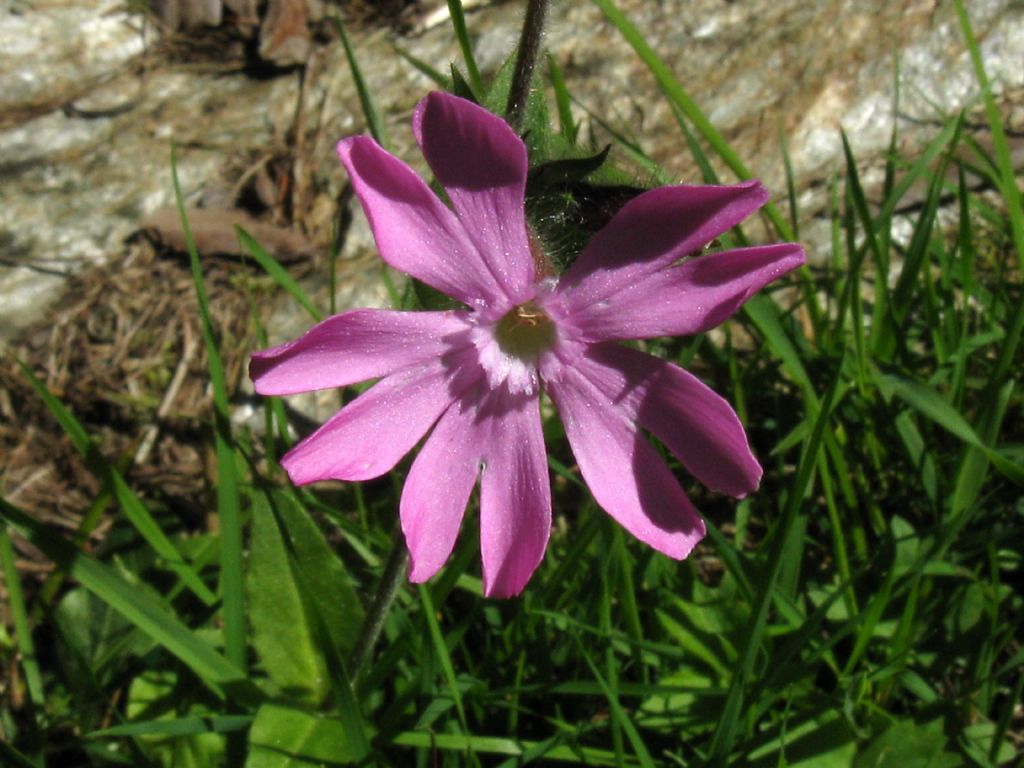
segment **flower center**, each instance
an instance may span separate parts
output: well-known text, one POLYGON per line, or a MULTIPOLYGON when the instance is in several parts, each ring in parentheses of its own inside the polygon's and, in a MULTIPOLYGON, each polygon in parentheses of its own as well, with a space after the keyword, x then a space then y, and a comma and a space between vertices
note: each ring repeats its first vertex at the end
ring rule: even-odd
POLYGON ((556 329, 550 318, 530 300, 508 312, 496 325, 494 335, 501 350, 506 354, 527 361, 536 360, 539 355, 553 347, 556 335, 556 329))

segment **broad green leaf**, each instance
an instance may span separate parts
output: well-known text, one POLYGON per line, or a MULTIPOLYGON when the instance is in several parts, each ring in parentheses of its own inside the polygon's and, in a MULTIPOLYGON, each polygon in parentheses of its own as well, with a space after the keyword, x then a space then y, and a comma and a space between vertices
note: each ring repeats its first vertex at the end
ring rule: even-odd
POLYGON ((871 742, 857 757, 852 768, 955 768, 964 764, 960 757, 945 750, 946 738, 943 732, 943 724, 940 718, 921 725, 909 720, 898 721, 871 742))
POLYGON ((264 704, 257 713, 250 734, 250 751, 245 768, 318 768, 350 764, 364 758, 364 753, 347 739, 345 727, 340 719, 319 716, 305 711, 276 704, 264 704))
POLYGON ((92 732, 88 737, 95 738, 122 736, 166 735, 175 736, 208 733, 222 733, 244 729, 250 725, 253 718, 247 715, 221 715, 210 713, 198 713, 193 715, 179 718, 170 718, 130 723, 92 732))
POLYGON ((993 744, 997 731, 996 724, 989 722, 980 722, 964 727, 963 736, 970 751, 983 760, 991 755, 995 764, 1000 766, 1013 764, 1014 760, 1020 757, 1021 751, 1014 746, 1014 742, 1009 739, 1004 738, 997 744, 993 744))
POLYGON ((985 586, 979 583, 971 583, 958 597, 960 598, 956 601, 955 622, 957 631, 962 634, 970 632, 982 619, 985 614, 988 600, 985 586))
MULTIPOLYGON (((422 731, 407 731, 398 734, 394 740, 396 744, 443 752, 447 751, 464 754, 468 751, 481 754, 485 753, 520 757, 528 752, 552 760, 558 760, 590 766, 622 766, 624 762, 617 760, 615 753, 604 750, 575 745, 554 745, 550 748, 538 750, 541 744, 534 741, 524 741, 510 738, 473 735, 437 733, 422 731)), ((637 765, 634 761, 628 761, 625 766, 637 765)))
POLYGON ((688 731, 707 730, 715 723, 725 694, 718 685, 718 676, 689 664, 673 672, 659 681, 658 687, 665 689, 644 698, 639 710, 638 721, 648 727, 671 726, 678 727, 684 724, 688 731))
MULTIPOLYGON (((148 745, 147 751, 165 768, 201 768, 220 764, 224 751, 224 737, 210 729, 183 731, 179 728, 162 731, 150 728, 146 733, 134 733, 141 743, 148 745)), ((129 689, 128 700, 125 713, 129 719, 146 719, 155 718, 155 722, 181 722, 177 719, 181 706, 177 675, 170 671, 156 669, 145 671, 134 679, 129 689)))
POLYGON ((72 678, 83 686, 82 691, 93 691, 96 683, 106 684, 118 665, 131 655, 142 656, 152 645, 152 641, 138 632, 133 624, 104 601, 85 588, 75 588, 63 596, 54 613, 54 620, 69 656, 65 666, 72 678))
POLYGON ((71 543, 0 498, 0 515, 60 568, 124 616, 140 630, 154 639, 192 669, 203 682, 221 696, 227 688, 240 700, 249 701, 258 698, 258 693, 242 672, 183 624, 166 603, 123 579, 114 570, 77 550, 71 543))
POLYGON ((247 584, 253 644, 271 681, 289 698, 295 701, 315 705, 323 701, 329 692, 328 678, 324 659, 316 645, 300 589, 293 570, 287 547, 274 514, 263 495, 256 495, 252 523, 247 584))
POLYGON ((747 764, 755 768, 773 768, 780 765, 805 768, 849 768, 856 751, 856 738, 850 726, 842 717, 832 713, 825 713, 794 725, 786 721, 777 736, 750 754, 747 764))
POLYGON ((305 598, 313 602, 341 658, 347 658, 355 643, 358 631, 363 621, 364 611, 348 572, 336 553, 332 551, 323 534, 309 515, 293 498, 282 494, 273 497, 294 556, 294 563, 301 573, 301 584, 305 598))

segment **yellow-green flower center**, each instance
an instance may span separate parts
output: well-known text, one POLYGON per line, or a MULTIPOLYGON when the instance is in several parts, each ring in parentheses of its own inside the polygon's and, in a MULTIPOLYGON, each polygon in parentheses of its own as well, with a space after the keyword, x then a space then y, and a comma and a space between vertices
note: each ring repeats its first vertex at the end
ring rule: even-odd
POLYGON ((526 302, 507 313, 498 323, 495 329, 495 338, 502 351, 507 354, 523 360, 534 360, 543 352, 551 348, 555 340, 556 332, 555 326, 547 315, 532 302, 526 302))

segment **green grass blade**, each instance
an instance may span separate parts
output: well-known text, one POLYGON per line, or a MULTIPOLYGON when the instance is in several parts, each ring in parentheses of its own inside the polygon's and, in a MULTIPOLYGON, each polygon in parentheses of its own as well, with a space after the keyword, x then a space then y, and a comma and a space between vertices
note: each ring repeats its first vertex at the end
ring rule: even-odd
POLYGON ((614 722, 618 723, 625 733, 640 765, 644 768, 654 768, 654 763, 647 748, 635 726, 622 707, 618 697, 610 687, 605 679, 579 639, 577 637, 576 642, 581 655, 584 659, 608 703, 614 722))
POLYGON ((344 48, 346 57, 353 77, 369 131, 375 140, 386 149, 390 149, 391 143, 386 127, 377 108, 367 84, 344 26, 340 18, 335 17, 334 21, 344 48))
POLYGON ((939 205, 944 172, 946 165, 942 164, 933 179, 923 208, 917 220, 891 299, 892 317, 897 327, 901 327, 908 312, 916 290, 921 282, 921 269, 925 263, 939 205))
MULTIPOLYGON (((755 177, 728 142, 714 127, 668 67, 649 45, 637 29, 611 0, 592 0, 619 31, 650 70, 668 99, 677 106, 729 168, 743 181, 755 177)), ((769 202, 763 209, 781 239, 791 241, 795 239, 791 228, 773 204, 769 202)))
POLYGON ((30 760, 13 747, 9 745, 4 741, 0 740, 0 756, 2 764, 11 768, 40 768, 40 766, 30 760))
MULTIPOLYGON (((963 0, 956 0, 955 7, 968 50, 983 97, 997 163, 1000 172, 999 185, 1007 211, 1013 246, 1019 265, 1024 264, 1024 210, 1006 137, 979 49, 963 0)), ((979 422, 978 432, 982 440, 990 444, 995 440, 1002 422, 1002 413, 998 412, 994 395, 1004 384, 1004 380, 1013 365, 1024 328, 1024 302, 1017 301, 1013 307, 1012 321, 1000 349, 989 383, 984 401, 986 405, 979 422)), ((961 468, 957 491, 960 503, 965 503, 972 494, 971 486, 982 481, 985 473, 985 458, 975 448, 966 454, 961 468), (981 479, 972 481, 972 476, 981 479)))
POLYGON ((447 0, 448 7, 453 28, 468 72, 469 84, 477 99, 482 99, 486 89, 476 62, 468 32, 461 0, 447 0))
POLYGON ((889 229, 893 215, 912 186, 926 174, 940 154, 957 141, 962 127, 962 115, 956 119, 948 122, 898 180, 894 184, 876 214, 871 220, 871 228, 877 235, 889 229))
POLYGON ((241 511, 234 451, 232 447, 230 412, 224 368, 217 344, 201 265, 189 224, 177 172, 176 153, 172 145, 171 162, 172 178, 177 206, 182 225, 198 302, 202 329, 213 390, 214 410, 214 434, 217 462, 217 510, 219 518, 221 545, 221 584, 225 650, 227 657, 233 665, 244 671, 247 667, 246 628, 244 603, 241 511))
POLYGON ((749 626, 745 633, 745 643, 740 662, 730 684, 724 708, 715 730, 709 749, 709 760, 716 765, 725 765, 733 748, 739 724, 747 687, 751 680, 755 660, 761 648, 769 611, 783 564, 783 555, 817 465, 832 407, 841 379, 837 378, 824 397, 816 413, 809 407, 807 418, 814 418, 814 425, 799 462, 796 478, 790 486, 788 500, 782 516, 776 525, 768 558, 768 572, 763 583, 763 589, 752 612, 749 626))
POLYGON ((853 671, 868 648, 869 644, 874 637, 874 631, 885 610, 889 605, 892 598, 892 588, 895 577, 895 569, 890 569, 886 572, 883 584, 874 591, 870 600, 863 611, 862 622, 853 648, 843 671, 843 676, 849 676, 853 671))
POLYGON ((789 209, 790 223, 794 240, 799 241, 800 236, 795 175, 789 151, 788 140, 780 119, 779 126, 779 144, 785 173, 787 200, 789 209))
POLYGON ((45 704, 43 685, 21 586, 21 580, 16 567, 15 554, 6 526, 0 526, 0 554, 7 593, 7 601, 13 621, 16 639, 30 702, 33 707, 45 704))
POLYGON ((780 322, 778 307, 769 299, 761 294, 752 297, 743 307, 743 314, 752 321, 763 336, 769 348, 780 362, 794 383, 800 387, 809 403, 816 407, 817 399, 811 379, 802 361, 801 355, 780 322))
POLYGON ((1005 200, 1014 244, 1018 260, 1024 266, 1024 214, 1021 193, 1016 181, 1016 173, 999 110, 996 104, 982 58, 980 48, 972 28, 963 0, 955 0, 955 7, 977 79, 982 92, 986 115, 992 136, 992 142, 997 164, 1000 172, 1000 190, 1005 200))
POLYGON ((207 605, 214 605, 216 598, 197 573, 185 560, 154 519, 146 507, 130 488, 119 470, 104 457, 79 421, 63 403, 51 393, 44 383, 21 361, 15 362, 61 427, 70 438, 76 449, 85 459, 93 473, 115 497, 125 515, 143 538, 199 599, 207 605))
POLYGON ((417 587, 423 607, 423 613, 439 663, 453 699, 460 723, 464 732, 469 732, 463 701, 458 687, 457 680, 449 651, 436 617, 436 613, 429 590, 425 585, 419 584, 417 587))
POLYGON ((306 310, 314 321, 318 322, 323 319, 322 313, 318 310, 305 292, 283 266, 264 249, 261 244, 240 226, 236 226, 235 230, 241 246, 244 251, 249 253, 265 272, 270 276, 306 310))
POLYGON ((173 613, 170 607, 120 577, 111 568, 80 552, 69 542, 9 503, 0 498, 0 515, 53 562, 131 622, 139 629, 173 654, 194 671, 202 681, 221 697, 229 689, 245 700, 255 700, 259 693, 246 679, 243 671, 219 654, 215 649, 192 633, 173 613))
POLYGON ((128 736, 186 736, 207 733, 222 733, 240 730, 249 726, 253 719, 250 715, 224 715, 211 713, 206 715, 195 715, 187 717, 155 720, 143 722, 134 722, 94 731, 87 734, 87 738, 121 737, 128 736))
POLYGON ((571 96, 566 85, 562 71, 553 55, 549 53, 547 57, 550 81, 554 92, 559 120, 559 128, 561 133, 572 145, 576 144, 578 133, 578 126, 573 117, 571 109, 571 96))
POLYGON ((736 548, 723 535, 710 521, 705 521, 708 539, 714 547, 726 568, 736 581, 739 589, 744 599, 749 602, 754 602, 754 592, 736 548))
MULTIPOLYGON (((888 313, 888 289, 887 285, 889 257, 887 251, 880 242, 880 236, 872 226, 873 218, 860 180, 860 176, 852 150, 845 132, 841 132, 842 145, 847 171, 847 190, 854 211, 860 220, 865 239, 865 245, 861 248, 871 253, 874 258, 876 279, 875 284, 873 336, 877 337, 878 333, 889 322, 888 313)), ((872 338, 872 348, 877 350, 877 338, 872 338)), ((854 333, 862 332, 859 328, 855 328, 854 333)), ((855 279, 851 273, 851 280, 855 279)))
POLYGON ((1018 484, 1024 484, 1024 469, 990 447, 986 445, 962 415, 950 406, 937 392, 923 384, 891 375, 878 374, 876 378, 883 393, 892 393, 941 427, 972 447, 983 452, 996 469, 1009 479, 1018 484))
MULTIPOLYGON (((691 155, 699 168, 703 182, 707 184, 716 185, 721 183, 720 178, 694 132, 688 124, 682 110, 677 104, 670 102, 670 106, 677 124, 682 131, 691 155)), ((740 244, 745 245, 745 239, 741 239, 740 244)))
POLYGON ((452 86, 451 79, 438 70, 432 67, 421 59, 413 55, 395 44, 394 49, 397 54, 408 62, 422 74, 432 81, 436 86, 443 90, 450 90, 452 86))

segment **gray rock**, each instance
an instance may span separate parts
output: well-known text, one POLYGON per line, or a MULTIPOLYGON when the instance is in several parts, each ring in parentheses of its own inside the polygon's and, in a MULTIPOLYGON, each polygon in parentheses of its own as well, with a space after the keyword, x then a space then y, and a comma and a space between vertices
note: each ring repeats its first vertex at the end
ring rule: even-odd
MULTIPOLYGON (((0 340, 37 318, 60 293, 63 275, 106 262, 146 216, 173 203, 169 164, 171 138, 179 145, 178 171, 188 204, 234 205, 231 193, 250 167, 277 157, 285 164, 297 229, 321 254, 327 249, 345 180, 334 155, 335 140, 364 129, 358 97, 341 48, 336 44, 289 53, 306 64, 304 80, 295 72, 264 81, 155 57, 153 31, 118 0, 96 5, 85 0, 55 0, 45 3, 21 3, 0 12, 0 340)), ((945 116, 977 104, 978 91, 951 4, 921 0, 735 0, 620 0, 620 6, 753 170, 780 196, 785 188, 778 136, 786 134, 812 250, 824 252, 828 240, 815 236, 814 213, 823 210, 827 179, 842 171, 839 128, 845 128, 870 181, 896 123, 902 152, 911 153, 932 137, 945 116), (900 113, 893 113, 893 71, 897 54, 900 62, 900 113)), ((579 100, 574 114, 599 146, 609 135, 586 111, 599 112, 614 129, 632 137, 678 181, 700 178, 672 114, 649 71, 593 4, 581 2, 553 2, 546 42, 579 100)), ((395 44, 442 72, 460 56, 449 26, 435 23, 399 39, 389 29, 349 30, 366 78, 390 131, 395 151, 424 171, 408 126, 409 112, 433 83, 393 51, 395 44)), ((1024 128, 1024 7, 1010 0, 972 0, 970 11, 995 91, 1011 125, 1024 128)), ((356 205, 346 202, 354 222, 345 239, 340 262, 347 270, 341 306, 383 301, 372 243, 356 205)), ((477 6, 467 17, 482 67, 491 72, 503 62, 518 34, 522 3, 477 6)), ((252 11, 252 4, 236 0, 227 6, 239 15, 252 11)), ((444 3, 438 0, 423 11, 443 16, 444 3)), ((272 327, 292 336, 289 322, 272 327)))

